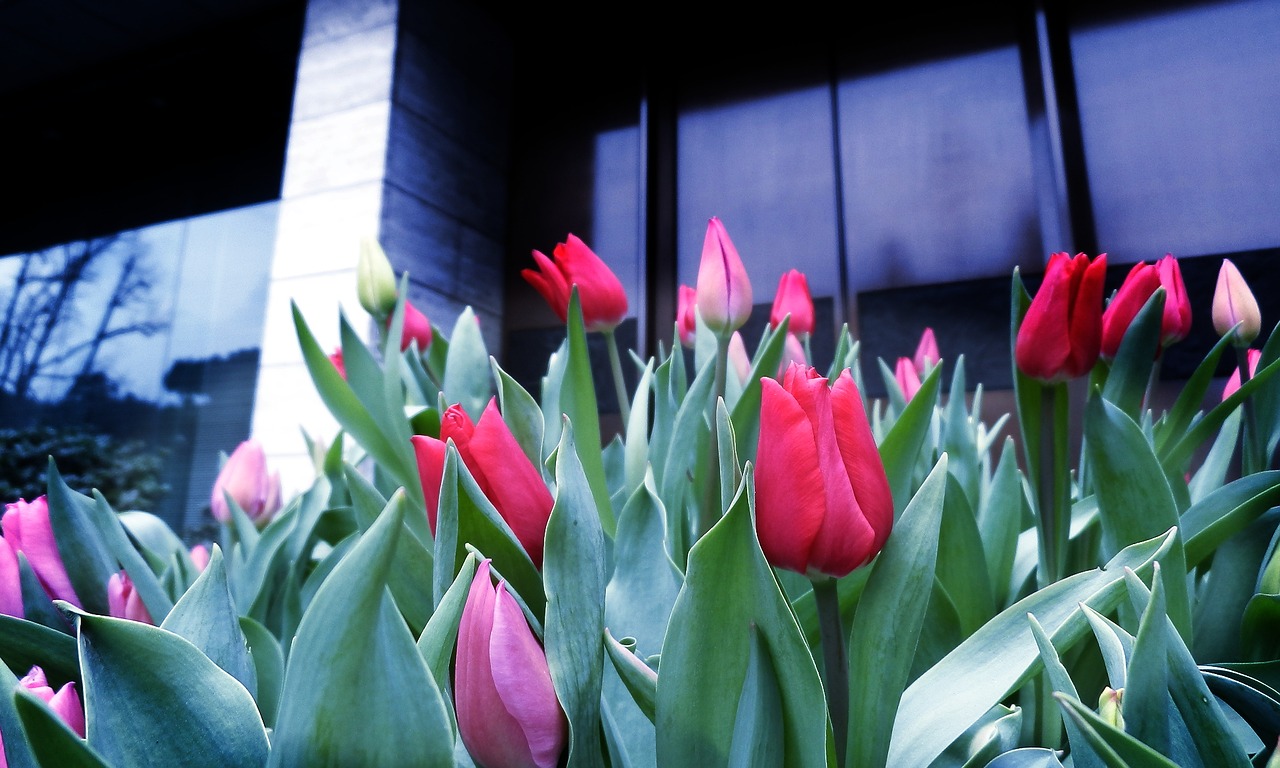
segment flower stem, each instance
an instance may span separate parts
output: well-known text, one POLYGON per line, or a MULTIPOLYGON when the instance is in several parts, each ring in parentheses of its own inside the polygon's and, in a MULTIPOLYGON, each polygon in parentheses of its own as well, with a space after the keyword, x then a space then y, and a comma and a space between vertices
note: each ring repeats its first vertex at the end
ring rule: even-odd
POLYGON ((603 331, 609 356, 619 409, 624 431, 629 422, 630 408, 630 403, 615 336, 614 329, 603 331))
POLYGON ((699 538, 711 529, 720 518, 723 512, 723 501, 721 494, 719 447, 717 420, 717 404, 724 395, 726 383, 728 347, 729 337, 717 337, 717 347, 714 372, 714 389, 707 411, 707 420, 710 431, 708 446, 708 456, 709 464, 696 533, 699 538))
POLYGON ((1043 588, 1063 578, 1065 574, 1070 522, 1070 472, 1068 452, 1069 398, 1065 382, 1047 385, 1043 391, 1041 427, 1041 447, 1037 482, 1040 534, 1040 566, 1038 574, 1038 587, 1043 588))
MULTIPOLYGON (((1263 470, 1261 452, 1256 443, 1258 435, 1254 405, 1250 396, 1241 403, 1242 413, 1241 464, 1242 473, 1249 474, 1263 470)), ((1250 381, 1251 375, 1248 359, 1248 349, 1244 347, 1236 347, 1236 353, 1241 386, 1250 381)))
POLYGON ((829 577, 813 578, 813 590, 817 606, 823 661, 823 682, 834 736, 837 765, 844 766, 846 762, 849 702, 849 667, 842 621, 840 612, 837 580, 829 577))

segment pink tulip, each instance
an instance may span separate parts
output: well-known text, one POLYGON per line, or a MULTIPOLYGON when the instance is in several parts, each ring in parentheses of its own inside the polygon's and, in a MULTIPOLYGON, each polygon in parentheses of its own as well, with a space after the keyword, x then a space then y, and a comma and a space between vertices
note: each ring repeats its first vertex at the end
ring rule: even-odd
POLYGON ((107 586, 109 613, 112 617, 125 619, 148 624, 156 624, 136 591, 133 582, 123 570, 110 577, 107 586))
POLYGON ((0 538, 0 614, 24 618, 25 614, 21 591, 20 570, 17 553, 5 538, 0 538))
POLYGON ((924 377, 931 368, 937 365, 941 359, 938 345, 932 327, 926 327, 923 332, 913 359, 913 363, 918 377, 924 377))
POLYGON ((0 524, 5 539, 12 550, 23 554, 51 599, 61 599, 80 607, 81 603, 72 586, 55 541, 51 525, 46 497, 42 496, 29 503, 22 500, 8 504, 0 524))
POLYGON ((905 399, 909 401, 913 398, 920 388, 921 382, 914 363, 910 358, 900 357, 896 363, 895 374, 896 381, 905 399))
POLYGON ((330 361, 345 381, 347 377, 342 349, 340 347, 328 356, 330 361))
POLYGON ((198 571, 203 572, 207 567, 210 557, 210 553, 207 547, 203 544, 198 544, 190 549, 190 559, 198 571))
POLYGON ((728 360, 738 379, 740 384, 746 385, 750 377, 752 368, 752 362, 746 351, 744 343, 740 333, 735 331, 731 337, 728 347, 728 360))
POLYGON ((680 285, 678 289, 677 302, 677 317, 676 322, 678 330, 679 341, 684 347, 693 348, 696 336, 696 290, 688 285, 680 285))
POLYGON ((555 768, 567 742, 567 722, 556 696, 545 654, 531 631, 520 608, 502 581, 496 588, 491 584, 489 559, 479 564, 463 609, 458 632, 455 677, 456 710, 459 735, 476 763, 487 768, 555 768))
POLYGON ((806 276, 798 270, 791 269, 781 277, 770 315, 770 325, 775 328, 790 314, 788 332, 803 337, 811 334, 815 326, 814 307, 806 276))
MULTIPOLYGON (((427 317, 406 299, 405 301, 403 325, 400 346, 402 352, 408 350, 411 344, 416 341, 418 345, 419 352, 426 352, 432 342, 433 334, 430 322, 427 317)), ((392 317, 388 316, 387 325, 389 330, 392 317)), ((345 367, 340 368, 345 378, 345 367)))
POLYGON ((807 366, 807 358, 803 345, 797 336, 789 332, 784 342, 782 356, 776 377, 781 378, 791 365, 807 366))
POLYGON ((33 666, 26 676, 19 681, 22 686, 26 688, 43 701, 80 737, 84 738, 86 733, 84 713, 73 682, 65 683, 55 694, 40 666, 33 666))
POLYGON ((742 261, 724 226, 718 218, 712 217, 708 223, 696 286, 698 312, 704 324, 719 336, 726 336, 744 324, 752 311, 752 289, 742 261))
POLYGON ((626 316, 628 305, 625 291, 617 276, 584 242, 573 234, 569 234, 564 243, 557 244, 550 259, 539 251, 533 249, 532 254, 538 269, 524 269, 521 274, 543 297, 562 322, 566 321, 572 286, 577 286, 585 329, 589 331, 613 330, 626 316))
POLYGON ((241 443, 230 456, 219 474, 210 498, 212 515, 221 522, 226 523, 232 518, 223 493, 228 494, 259 528, 264 527, 280 507, 281 501, 280 479, 278 472, 268 473, 264 449, 257 439, 250 439, 241 443))
MULTIPOLYGON (((1222 394, 1222 399, 1225 400, 1238 391, 1242 384, 1241 370, 1237 367, 1233 372, 1226 382, 1222 394)), ((1254 349, 1250 349, 1246 352, 1250 378, 1252 378, 1256 373, 1261 356, 1261 350, 1254 349)))
POLYGON ((1239 271, 1231 261, 1224 259, 1220 269, 1212 306, 1212 316, 1215 329, 1220 336, 1232 333, 1232 343, 1238 347, 1248 346, 1257 336, 1261 329, 1261 315, 1256 299, 1239 271))

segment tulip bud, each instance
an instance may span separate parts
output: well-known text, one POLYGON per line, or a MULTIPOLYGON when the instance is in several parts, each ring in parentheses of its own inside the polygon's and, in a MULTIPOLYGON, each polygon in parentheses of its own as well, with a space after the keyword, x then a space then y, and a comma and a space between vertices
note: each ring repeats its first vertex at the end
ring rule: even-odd
POLYGON ((189 555, 193 564, 198 571, 202 572, 206 569, 210 559, 210 553, 207 547, 203 544, 198 544, 191 548, 189 555))
POLYGON ((230 522, 230 512, 223 494, 229 494, 258 528, 264 527, 280 507, 281 488, 279 473, 268 473, 264 448, 256 439, 250 439, 241 443, 230 456, 217 477, 210 499, 212 515, 219 521, 225 523, 230 522))
POLYGON ((1017 332, 1015 354, 1017 366, 1025 375, 1048 382, 1059 382, 1084 375, 1092 369, 1098 358, 1101 342, 1103 282, 1105 277, 1106 254, 1091 260, 1082 253, 1073 258, 1064 253, 1056 253, 1051 258, 1042 284, 1031 304, 1017 332))
MULTIPOLYGON (((1235 393, 1242 385, 1242 378, 1240 369, 1237 367, 1225 383, 1222 394, 1222 400, 1225 400, 1235 393)), ((1252 378, 1256 373, 1259 362, 1262 354, 1261 350, 1253 349, 1249 349, 1246 354, 1249 371, 1249 377, 1252 378)))
POLYGON ((1102 338, 1100 350, 1101 356, 1109 360, 1116 356, 1124 336, 1133 320, 1157 289, 1161 287, 1159 272, 1155 265, 1147 265, 1144 261, 1134 265, 1121 286, 1107 306, 1102 318, 1102 338))
POLYGON ((676 323, 680 343, 687 348, 694 348, 696 336, 696 293, 693 287, 681 284, 678 289, 677 302, 677 312, 676 323))
POLYGON ((785 317, 790 316, 788 332, 802 337, 810 335, 815 327, 814 308, 806 276, 797 270, 791 269, 781 277, 770 315, 770 325, 776 329, 785 317))
POLYGON ((21 593, 20 574, 20 568, 17 553, 5 538, 0 538, 0 614, 12 616, 19 618, 25 618, 25 611, 21 593))
POLYGON ((728 347, 728 360, 738 378, 739 382, 744 385, 748 382, 751 374, 752 366, 751 360, 746 351, 744 342, 740 333, 735 331, 731 337, 728 347))
POLYGON ((361 240, 359 259, 357 269, 357 291, 359 300, 363 308, 376 318, 382 318, 391 313, 394 309, 398 294, 397 282, 393 268, 383 250, 377 242, 369 237, 361 240))
POLYGON ((756 475, 756 526, 761 547, 770 564, 812 576, 819 574, 842 577, 873 558, 885 544, 893 522, 893 502, 887 477, 856 386, 846 368, 831 388, 815 369, 792 365, 780 384, 772 379, 763 379, 756 475))
POLYGON ((709 220, 704 243, 696 287, 698 312, 704 324, 719 336, 726 336, 746 323, 752 309, 752 295, 750 283, 737 250, 720 220, 714 217, 709 220))
POLYGON ((55 694, 40 666, 33 666, 28 673, 18 683, 24 687, 47 704, 54 713, 73 731, 83 739, 86 733, 84 713, 73 682, 65 683, 55 694))
POLYGON ((1123 689, 1115 690, 1109 687, 1105 687, 1099 699, 1098 712, 1102 719, 1119 730, 1124 730, 1124 722, 1122 712, 1123 689))
POLYGON ((132 581, 124 570, 110 576, 107 586, 107 591, 109 614, 113 617, 154 625, 154 621, 135 589, 132 581))
POLYGON ((900 357, 897 362, 895 370, 895 378, 899 388, 907 401, 911 400, 920 388, 921 382, 913 361, 905 357, 900 357))
POLYGON ((923 332, 913 359, 913 363, 918 377, 926 375, 940 360, 940 352, 932 327, 926 327, 923 332))
POLYGON ((1166 294, 1162 324, 1162 347, 1166 347, 1186 338, 1190 331, 1192 318, 1190 304, 1177 259, 1169 253, 1155 264, 1162 284, 1166 294))
POLYGON ((334 352, 329 355, 329 360, 345 381, 347 377, 342 349, 339 346, 334 352))
MULTIPOLYGON (((411 344, 416 341, 418 345, 419 352, 425 352, 429 347, 433 338, 433 333, 430 322, 427 317, 406 299, 404 310, 404 318, 400 346, 402 352, 408 350, 411 344)), ((389 330, 392 318, 387 317, 387 327, 389 330)), ((343 370, 345 379, 345 366, 343 370)))
POLYGON ((1261 329, 1261 317, 1257 302, 1240 272, 1230 260, 1224 259, 1219 274, 1212 306, 1212 316, 1215 329, 1220 336, 1232 333, 1232 343, 1238 347, 1246 347, 1257 337, 1261 329))
POLYGON ((24 555, 45 591, 51 599, 61 599, 80 607, 81 603, 72 586, 54 538, 46 497, 42 496, 29 503, 21 500, 6 505, 6 511, 0 521, 4 538, 11 549, 24 555))
POLYGON ((477 764, 489 768, 515 768, 520 767, 555 768, 567 742, 567 722, 556 696, 545 654, 531 631, 520 608, 502 581, 496 588, 491 584, 489 559, 478 565, 462 614, 458 630, 455 675, 455 697, 459 737, 477 764))
POLYGON ((808 362, 803 344, 795 334, 788 333, 784 343, 782 357, 776 377, 782 377, 791 365, 797 365, 803 368, 807 366, 808 362))
POLYGON ((537 250, 531 252, 539 270, 524 269, 521 274, 543 297, 562 322, 567 321, 568 308, 572 286, 577 286, 585 328, 588 332, 611 330, 621 323, 626 316, 628 305, 625 290, 617 277, 601 259, 578 237, 570 233, 564 243, 557 244, 553 252, 553 261, 537 250))

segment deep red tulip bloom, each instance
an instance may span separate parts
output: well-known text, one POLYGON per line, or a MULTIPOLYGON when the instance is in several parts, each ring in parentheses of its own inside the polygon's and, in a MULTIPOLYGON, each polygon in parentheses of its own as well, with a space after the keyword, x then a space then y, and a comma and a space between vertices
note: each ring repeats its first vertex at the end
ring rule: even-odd
POLYGON ((1073 258, 1064 253, 1054 253, 1050 260, 1044 280, 1018 330, 1015 348, 1015 357, 1018 368, 1026 375, 1048 382, 1059 382, 1084 375, 1092 369, 1098 358, 1101 342, 1103 283, 1107 259, 1105 253, 1091 260, 1082 253, 1073 258))
POLYGON ((905 399, 909 402, 921 387, 921 381, 912 358, 900 357, 896 363, 895 374, 896 381, 905 399))
POLYGON ((440 439, 418 435, 412 438, 424 493, 430 527, 435 534, 447 441, 453 440, 460 457, 486 497, 506 522, 535 565, 541 569, 546 527, 554 502, 538 470, 529 460, 503 420, 496 406, 496 400, 492 399, 475 425, 459 404, 451 405, 442 417, 440 439))
POLYGON ((862 398, 847 369, 841 373, 833 387, 816 370, 796 365, 788 369, 781 384, 771 379, 762 379, 762 402, 756 473, 756 520, 758 537, 765 556, 775 566, 810 575, 843 576, 872 559, 885 544, 893 522, 893 503, 886 474, 863 408, 862 398))
POLYGON ((628 305, 625 291, 617 276, 581 239, 569 233, 565 243, 558 244, 553 251, 554 261, 535 249, 532 254, 539 270, 525 269, 520 273, 544 298, 562 322, 567 320, 568 308, 572 286, 577 286, 586 331, 603 331, 615 328, 626 316, 628 305))
POLYGON ((1133 267, 1116 293, 1107 306, 1102 318, 1102 338, 1100 350, 1101 356, 1109 360, 1115 357, 1125 334, 1137 314, 1161 285, 1160 275, 1155 265, 1149 265, 1144 262, 1138 262, 1133 267))
POLYGON ((790 315, 788 331, 799 336, 811 334, 815 326, 814 307, 806 276, 798 270, 791 269, 781 277, 770 314, 770 325, 776 328, 786 316, 790 315))
POLYGON ((1190 331, 1192 319, 1190 304, 1177 259, 1169 253, 1155 264, 1166 294, 1162 324, 1162 348, 1187 338, 1190 331))
POLYGON ((752 310, 752 289, 742 261, 722 222, 713 216, 708 222, 696 286, 698 310, 704 324, 719 336, 724 337, 745 324, 752 310))
POLYGON ((503 582, 495 588, 491 582, 489 560, 484 560, 478 567, 464 606, 458 631, 454 688, 459 736, 476 763, 487 768, 555 768, 567 741, 567 721, 557 699, 545 654, 527 624, 523 613, 503 582))
MULTIPOLYGON (((1237 367, 1233 372, 1226 382, 1222 394, 1222 400, 1226 400, 1242 386, 1241 370, 1237 367)), ((1246 352, 1250 378, 1256 374, 1257 368, 1262 354, 1261 350, 1254 349, 1250 349, 1246 352)))
MULTIPOLYGON (((408 350, 412 342, 417 341, 419 352, 426 352, 432 342, 433 334, 431 324, 427 316, 405 299, 404 316, 400 346, 402 352, 408 350)), ((390 328, 392 317, 388 315, 386 323, 387 328, 390 328)), ((345 377, 345 366, 339 368, 345 377)))
POLYGON ((6 505, 6 511, 0 521, 4 538, 12 550, 23 554, 46 592, 51 599, 61 599, 80 607, 81 603, 72 586, 55 541, 51 525, 46 497, 42 496, 29 503, 21 500, 6 505))
POLYGON ((912 361, 918 377, 925 376, 931 368, 937 365, 941 358, 935 335, 931 327, 926 327, 923 332, 912 361))
POLYGON ((679 285, 677 299, 677 313, 676 322, 680 344, 687 348, 693 348, 696 337, 696 290, 688 285, 679 285))

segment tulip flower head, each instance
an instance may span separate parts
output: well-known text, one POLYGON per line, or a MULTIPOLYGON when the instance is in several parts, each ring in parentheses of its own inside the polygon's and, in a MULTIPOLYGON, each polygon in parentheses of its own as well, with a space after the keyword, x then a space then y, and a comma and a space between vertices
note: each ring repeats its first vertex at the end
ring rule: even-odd
POLYGON ((191 560, 197 571, 202 572, 206 569, 210 559, 210 550, 203 544, 197 544, 190 549, 189 555, 191 560))
POLYGON ((736 331, 732 334, 728 347, 728 360, 740 383, 745 385, 750 377, 752 368, 752 362, 746 350, 741 334, 736 331))
POLYGON ((1220 336, 1232 333, 1232 343, 1238 347, 1246 347, 1256 338, 1261 329, 1261 315, 1256 299, 1239 271, 1231 261, 1224 259, 1219 273, 1212 306, 1212 316, 1215 329, 1220 336))
POLYGON ((525 269, 520 273, 543 297, 562 322, 566 321, 572 286, 577 286, 585 328, 588 332, 611 330, 621 323, 627 314, 628 304, 626 294, 617 276, 581 239, 569 233, 564 243, 557 244, 550 260, 538 250, 531 252, 539 270, 525 269))
POLYGON ((1015 347, 1015 357, 1018 368, 1026 375, 1047 382, 1059 382, 1084 375, 1092 369, 1098 358, 1101 342, 1103 280, 1105 276, 1106 254, 1091 260, 1082 253, 1073 258, 1064 253, 1055 253, 1051 258, 1042 284, 1031 304, 1018 330, 1015 347))
POLYGON ((784 342, 781 360, 776 376, 780 379, 791 365, 797 365, 803 367, 807 366, 808 361, 803 344, 795 334, 788 333, 784 342))
MULTIPOLYGON (((1101 356, 1109 360, 1116 356, 1124 336, 1133 320, 1149 299, 1162 284, 1157 266, 1139 262, 1133 267, 1116 293, 1107 306, 1102 317, 1102 337, 1100 349, 1101 356)), ((1166 295, 1166 306, 1169 299, 1166 295)))
POLYGON ((478 423, 473 423, 462 407, 456 404, 449 407, 441 419, 440 439, 416 435, 412 439, 419 469, 431 531, 435 532, 447 442, 452 440, 464 465, 474 478, 487 499, 493 504, 537 567, 541 567, 546 527, 554 501, 538 470, 526 456, 497 409, 496 400, 491 399, 478 423))
POLYGON ((741 259, 724 226, 718 218, 712 217, 708 223, 696 286, 698 312, 704 324, 719 336, 727 336, 746 322, 752 310, 752 295, 751 286, 741 259))
POLYGON ((110 577, 107 586, 107 593, 110 616, 153 625, 155 623, 146 607, 137 593, 133 583, 125 571, 120 571, 110 577))
POLYGON ((394 309, 397 298, 398 291, 395 273, 385 253, 377 242, 370 238, 364 238, 361 243, 357 271, 357 294, 362 307, 374 317, 382 318, 390 314, 394 309))
POLYGON ((1155 263, 1161 285, 1166 291, 1161 342, 1162 348, 1185 339, 1190 332, 1192 319, 1190 303, 1182 277, 1178 260, 1171 254, 1167 254, 1155 263))
POLYGON ((345 381, 347 377, 342 349, 339 346, 334 352, 329 355, 329 360, 345 381))
POLYGON ((676 324, 680 343, 687 348, 694 348, 696 336, 696 290, 688 285, 679 285, 677 299, 677 311, 676 324))
POLYGON ((912 358, 900 357, 896 363, 895 372, 895 379, 904 397, 909 402, 921 387, 921 381, 912 358))
POLYGON ((923 377, 935 366, 940 362, 940 352, 932 327, 926 327, 923 332, 912 361, 918 377, 923 377))
POLYGON ((487 558, 478 566, 462 614, 458 631, 455 676, 455 695, 458 730, 464 744, 477 764, 486 768, 555 768, 567 742, 567 721, 556 696, 545 654, 529 627, 521 609, 502 582, 493 587, 487 558))
POLYGON ((771 327, 777 328, 784 318, 790 315, 788 331, 802 338, 811 334, 815 326, 814 307, 806 276, 798 270, 791 269, 781 277, 771 310, 770 321, 771 327))
POLYGON ((233 452, 224 465, 214 485, 210 500, 212 515, 219 521, 225 523, 230 522, 231 514, 224 495, 229 495, 259 528, 264 527, 281 506, 281 484, 278 472, 268 472, 265 453, 261 443, 254 438, 241 443, 233 452))
POLYGON ((84 712, 73 681, 65 683, 56 693, 49 684, 47 678, 41 667, 33 666, 27 674, 18 683, 46 703, 55 714, 77 735, 84 739, 86 733, 84 712))
MULTIPOLYGON (((1238 367, 1227 380, 1224 386, 1221 398, 1225 400, 1235 393, 1242 385, 1242 378, 1240 369, 1238 367)), ((1252 378, 1256 373, 1262 354, 1261 350, 1253 349, 1249 349, 1246 354, 1249 371, 1249 377, 1252 378)))
POLYGON ((25 618, 25 611, 21 593, 20 574, 20 567, 16 552, 5 538, 0 538, 0 614, 25 618))
POLYGON ((756 520, 758 537, 765 556, 773 565, 813 576, 820 574, 841 577, 872 559, 885 544, 893 522, 893 503, 887 477, 864 410, 862 398, 847 368, 832 385, 814 369, 793 364, 780 382, 762 378, 761 414, 756 473, 756 520))
POLYGON ((72 586, 55 541, 46 497, 42 496, 29 503, 23 500, 8 504, 0 524, 6 544, 15 552, 21 552, 26 558, 45 591, 51 599, 61 599, 80 607, 81 603, 72 586))
MULTIPOLYGON (((433 333, 430 321, 426 316, 406 299, 405 301, 403 325, 400 344, 401 352, 407 351, 412 343, 416 341, 420 353, 428 351, 433 338, 433 333)), ((387 316, 386 327, 389 329, 393 317, 387 316)), ((340 371, 345 375, 345 367, 341 367, 340 371)))

